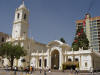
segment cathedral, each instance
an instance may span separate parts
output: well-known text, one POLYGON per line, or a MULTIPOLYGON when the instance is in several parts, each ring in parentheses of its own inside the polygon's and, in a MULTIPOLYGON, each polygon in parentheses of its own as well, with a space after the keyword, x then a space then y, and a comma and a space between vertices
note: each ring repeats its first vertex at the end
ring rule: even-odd
MULTIPOLYGON (((28 55, 24 57, 20 57, 20 59, 19 60, 15 60, 14 62, 14 66, 23 67, 25 67, 29 65, 37 69, 53 69, 62 70, 64 68, 64 64, 70 64, 68 65, 75 63, 75 62, 77 63, 78 61, 78 66, 75 66, 79 68, 79 70, 90 70, 92 68, 95 70, 100 70, 100 64, 99 66, 100 60, 99 61, 100 57, 100 54, 96 52, 91 48, 88 50, 84 50, 80 48, 78 51, 74 51, 67 43, 64 43, 58 40, 56 40, 52 41, 47 44, 43 44, 38 42, 33 39, 28 37, 29 20, 28 17, 29 19, 29 11, 26 7, 24 3, 24 2, 16 9, 15 14, 15 16, 13 24, 12 32, 12 36, 7 39, 6 42, 13 42, 16 46, 16 44, 20 44, 25 50, 27 50, 28 55), (27 60, 24 62, 20 61, 23 59, 27 60)), ((8 65, 8 62, 4 62, 3 65, 6 66, 8 65)), ((4 60, 5 61, 7 61, 6 57, 4 60)))

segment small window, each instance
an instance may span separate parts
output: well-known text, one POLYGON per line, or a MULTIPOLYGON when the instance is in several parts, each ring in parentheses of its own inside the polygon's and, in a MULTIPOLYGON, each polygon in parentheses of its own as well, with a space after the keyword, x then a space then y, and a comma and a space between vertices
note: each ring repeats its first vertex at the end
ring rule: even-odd
POLYGON ((85 67, 87 67, 87 62, 85 62, 85 67))
POLYGON ((71 62, 72 61, 70 58, 67 60, 71 62))
POLYGON ((39 67, 41 67, 41 59, 39 59, 39 67))
POLYGON ((24 20, 26 20, 26 14, 24 14, 24 20))
POLYGON ((19 19, 20 14, 18 12, 17 17, 19 19))
POLYGON ((47 59, 45 59, 44 62, 44 67, 48 66, 47 65, 47 59))
POLYGON ((79 61, 77 57, 75 60, 77 63, 79 61))
POLYGON ((25 46, 23 45, 25 44, 21 43, 21 47, 25 46))
POLYGON ((2 42, 4 42, 4 37, 2 37, 2 42))
POLYGON ((4 60, 2 60, 2 65, 4 62, 4 60))
POLYGON ((0 63, 2 61, 0 57, 0 63))

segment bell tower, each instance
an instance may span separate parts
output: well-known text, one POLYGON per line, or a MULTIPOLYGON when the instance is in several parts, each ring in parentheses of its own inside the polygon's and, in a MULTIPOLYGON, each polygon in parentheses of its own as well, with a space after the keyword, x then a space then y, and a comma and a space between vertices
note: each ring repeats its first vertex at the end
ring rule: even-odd
POLYGON ((23 3, 17 8, 15 12, 15 16, 13 24, 12 34, 12 38, 14 38, 14 39, 22 37, 27 38, 28 36, 28 31, 29 23, 28 22, 29 12, 25 6, 24 4, 24 0, 23 3))

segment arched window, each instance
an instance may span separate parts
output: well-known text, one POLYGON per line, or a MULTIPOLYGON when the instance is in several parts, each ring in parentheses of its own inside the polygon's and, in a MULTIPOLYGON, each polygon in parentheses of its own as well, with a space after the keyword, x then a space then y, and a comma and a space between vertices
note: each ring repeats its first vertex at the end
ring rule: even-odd
POLYGON ((70 58, 67 60, 71 62, 72 61, 70 58))
POLYGON ((24 20, 26 20, 26 14, 24 14, 24 20))
POLYGON ((2 37, 2 42, 4 42, 4 37, 2 37))
POLYGON ((44 67, 48 66, 47 65, 47 59, 45 59, 44 62, 44 67))
POLYGON ((87 62, 85 62, 85 67, 87 67, 87 62))
POLYGON ((41 59, 39 59, 39 67, 41 67, 41 59))
POLYGON ((75 58, 75 61, 78 62, 79 61, 78 58, 75 58))
POLYGON ((19 19, 20 14, 18 12, 17 17, 19 19))

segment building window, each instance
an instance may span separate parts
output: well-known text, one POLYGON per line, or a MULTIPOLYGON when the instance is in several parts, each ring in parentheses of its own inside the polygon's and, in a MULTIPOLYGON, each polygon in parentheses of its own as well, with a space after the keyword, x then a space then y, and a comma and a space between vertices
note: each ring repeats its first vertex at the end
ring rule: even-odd
POLYGON ((24 14, 24 20, 26 20, 26 14, 24 14))
POLYGON ((41 59, 39 59, 39 67, 41 67, 41 59))
POLYGON ((78 58, 75 58, 75 61, 78 62, 79 61, 78 58))
POLYGON ((100 22, 100 20, 97 20, 97 22, 100 22))
POLYGON ((4 37, 2 37, 2 42, 4 42, 4 37))
POLYGON ((44 67, 48 66, 47 65, 47 59, 45 59, 44 62, 44 67))
POLYGON ((1 63, 2 63, 3 65, 4 61, 3 59, 1 63))
POLYGON ((85 67, 87 67, 87 62, 85 62, 85 67))
POLYGON ((18 12, 17 17, 19 19, 20 14, 18 12))
POLYGON ((21 43, 21 47, 25 46, 23 45, 25 44, 21 43))
POLYGON ((71 62, 72 61, 70 58, 67 60, 71 62))

